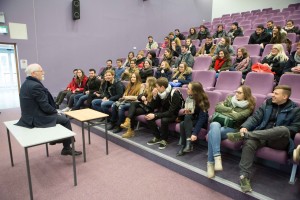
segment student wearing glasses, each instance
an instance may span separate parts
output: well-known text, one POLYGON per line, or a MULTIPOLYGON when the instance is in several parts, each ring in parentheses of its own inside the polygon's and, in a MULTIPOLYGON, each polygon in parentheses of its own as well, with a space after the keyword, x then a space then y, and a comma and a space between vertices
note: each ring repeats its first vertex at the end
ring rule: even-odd
POLYGON ((232 132, 236 132, 239 128, 242 123, 251 115, 254 110, 255 106, 255 100, 251 93, 251 89, 247 86, 243 85, 237 89, 235 96, 228 96, 225 101, 221 102, 216 105, 215 112, 213 116, 212 120, 208 134, 208 151, 207 174, 208 178, 213 178, 215 175, 215 171, 221 171, 223 170, 221 158, 220 146, 221 140, 227 139, 227 133, 232 132), (224 124, 220 118, 214 117, 218 114, 228 118, 228 122, 229 121, 233 123, 224 124))

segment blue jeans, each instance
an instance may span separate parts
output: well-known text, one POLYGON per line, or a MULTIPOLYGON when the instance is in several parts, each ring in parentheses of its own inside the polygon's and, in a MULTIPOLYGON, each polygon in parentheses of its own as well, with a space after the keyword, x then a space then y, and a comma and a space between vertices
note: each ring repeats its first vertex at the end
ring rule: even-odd
POLYGON ((75 110, 76 109, 80 109, 81 105, 83 105, 84 101, 86 101, 88 99, 88 95, 86 94, 87 95, 81 94, 79 94, 75 96, 74 99, 74 105, 73 109, 75 110))
POLYGON ((102 99, 94 99, 92 102, 92 109, 96 110, 101 112, 101 109, 102 99))
POLYGON ((129 110, 130 104, 130 103, 121 104, 119 107, 116 107, 116 105, 114 102, 111 107, 111 112, 112 110, 111 115, 112 113, 111 118, 111 122, 113 123, 117 123, 115 124, 119 125, 124 122, 125 118, 125 111, 129 110), (118 120, 117 122, 117 118, 118 116, 118 120))
POLYGON ((227 133, 232 132, 236 132, 237 130, 232 128, 226 127, 221 127, 221 125, 217 122, 212 122, 210 125, 210 129, 208 133, 208 162, 214 163, 214 157, 217 156, 221 155, 220 152, 220 146, 221 140, 227 139, 227 133))
POLYGON ((107 114, 110 114, 109 109, 112 105, 114 102, 115 101, 111 101, 110 100, 106 101, 102 101, 101 106, 101 112, 103 112, 107 114))

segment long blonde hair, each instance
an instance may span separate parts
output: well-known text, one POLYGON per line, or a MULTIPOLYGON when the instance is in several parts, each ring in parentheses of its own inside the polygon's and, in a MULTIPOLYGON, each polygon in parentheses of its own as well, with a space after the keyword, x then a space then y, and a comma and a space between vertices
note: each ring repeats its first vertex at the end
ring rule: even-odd
MULTIPOLYGON (((288 59, 288 57, 285 53, 285 51, 282 44, 275 44, 271 47, 274 48, 278 49, 279 52, 278 53, 274 58, 274 59, 278 59, 280 62, 287 61, 288 59)), ((269 57, 273 56, 271 51, 267 56, 267 58, 271 58, 269 57)))
POLYGON ((156 80, 158 80, 154 77, 148 77, 146 81, 147 84, 148 82, 148 88, 147 86, 144 93, 146 97, 148 102, 151 102, 153 97, 152 90, 153 92, 153 90, 156 86, 156 80))
POLYGON ((141 78, 139 74, 140 73, 135 73, 131 74, 130 78, 130 82, 127 86, 124 93, 124 96, 130 96, 130 95, 134 96, 138 96, 140 93, 142 83, 141 78), (131 82, 131 79, 134 74, 136 77, 136 82, 134 83, 131 82))

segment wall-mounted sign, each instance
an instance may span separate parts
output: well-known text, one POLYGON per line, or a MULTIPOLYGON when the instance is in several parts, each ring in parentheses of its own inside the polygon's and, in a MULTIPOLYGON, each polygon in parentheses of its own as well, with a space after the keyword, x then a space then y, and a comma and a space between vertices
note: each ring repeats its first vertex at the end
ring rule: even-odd
POLYGON ((7 34, 8 32, 8 26, 6 26, 0 25, 0 34, 7 34))
POLYGON ((0 12, 0 23, 5 23, 5 21, 4 12, 0 12))

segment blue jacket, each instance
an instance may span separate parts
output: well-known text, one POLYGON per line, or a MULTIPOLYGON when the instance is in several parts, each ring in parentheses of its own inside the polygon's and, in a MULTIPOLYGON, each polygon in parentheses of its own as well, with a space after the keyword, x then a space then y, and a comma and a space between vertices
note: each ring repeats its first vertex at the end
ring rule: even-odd
POLYGON ((48 127, 52 127, 56 125, 57 116, 57 112, 55 107, 55 103, 52 96, 48 90, 48 89, 44 87, 42 83, 37 79, 33 77, 29 76, 24 82, 21 87, 19 96, 20 98, 21 116, 20 120, 15 124, 17 125, 29 128, 37 127, 44 128, 48 127))
MULTIPOLYGON (((275 126, 284 126, 288 128, 289 129, 291 138, 294 139, 296 133, 300 131, 300 109, 293 101, 289 100, 288 101, 278 114, 277 116, 277 120, 275 126)), ((277 104, 272 104, 272 99, 268 99, 258 110, 240 126, 246 128, 250 131, 257 130, 261 130, 265 128, 269 121, 270 117, 271 116, 273 107, 278 106, 277 104)))

